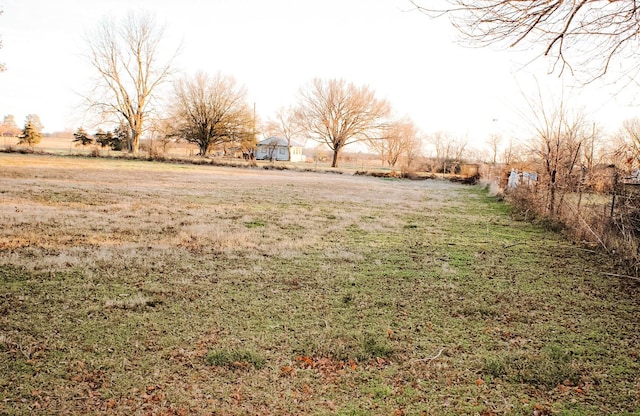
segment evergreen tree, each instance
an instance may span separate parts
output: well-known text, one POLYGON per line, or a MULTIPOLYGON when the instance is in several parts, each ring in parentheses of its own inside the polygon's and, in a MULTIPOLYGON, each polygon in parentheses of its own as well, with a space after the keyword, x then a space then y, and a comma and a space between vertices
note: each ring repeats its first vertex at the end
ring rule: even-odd
POLYGON ((18 145, 22 145, 25 144, 32 147, 40 142, 42 138, 42 133, 31 123, 32 122, 28 120, 22 132, 18 137, 19 138, 18 145))
POLYGON ((91 138, 85 130, 81 127, 74 133, 74 137, 73 141, 75 142, 79 142, 83 146, 89 145, 93 143, 93 138, 91 138))
POLYGON ((121 150, 124 148, 133 153, 133 144, 131 130, 129 126, 125 122, 121 122, 119 126, 114 129, 113 133, 114 137, 118 140, 118 149, 112 149, 115 150, 121 150))
POLYGON ((101 129, 95 134, 96 139, 96 143, 97 143, 102 147, 109 147, 113 150, 118 151, 122 150, 123 146, 123 143, 120 137, 116 136, 113 132, 109 131, 106 132, 101 129))
POLYGON ((100 129, 95 133, 96 143, 98 144, 102 147, 110 147, 113 140, 113 134, 109 131, 105 132, 104 130, 100 129))

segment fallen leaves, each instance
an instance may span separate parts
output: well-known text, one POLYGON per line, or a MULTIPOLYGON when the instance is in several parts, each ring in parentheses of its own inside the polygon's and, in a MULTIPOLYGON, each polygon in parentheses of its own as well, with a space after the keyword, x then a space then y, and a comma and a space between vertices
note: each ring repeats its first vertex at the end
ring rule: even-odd
POLYGON ((547 416, 552 414, 552 412, 549 406, 545 404, 534 404, 533 416, 547 416))
POLYGON ((94 396, 98 390, 109 385, 106 372, 104 370, 87 368, 87 366, 84 362, 80 361, 76 363, 75 367, 69 370, 70 373, 76 373, 71 378, 71 380, 77 382, 82 390, 84 391, 87 396, 94 396))
POLYGON ((321 358, 314 358, 306 356, 297 356, 296 361, 302 369, 313 369, 322 374, 325 378, 338 377, 347 374, 347 371, 354 371, 358 368, 358 364, 353 360, 346 361, 336 360, 332 358, 323 357, 321 358))
POLYGON ((291 377, 295 375, 295 369, 292 367, 288 365, 287 365, 280 368, 280 375, 283 376, 289 376, 291 377))

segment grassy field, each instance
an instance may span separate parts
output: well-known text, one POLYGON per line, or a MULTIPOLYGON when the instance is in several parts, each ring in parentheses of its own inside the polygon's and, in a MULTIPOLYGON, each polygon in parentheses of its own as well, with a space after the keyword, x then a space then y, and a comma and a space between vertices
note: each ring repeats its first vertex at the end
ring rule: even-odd
POLYGON ((640 414, 640 287, 636 282, 604 276, 611 271, 608 259, 568 244, 559 236, 510 218, 508 207, 488 197, 479 189, 437 181, 402 181, 353 176, 32 155, 0 153, 0 414, 71 414, 174 415, 209 414, 456 415, 567 415, 640 414))

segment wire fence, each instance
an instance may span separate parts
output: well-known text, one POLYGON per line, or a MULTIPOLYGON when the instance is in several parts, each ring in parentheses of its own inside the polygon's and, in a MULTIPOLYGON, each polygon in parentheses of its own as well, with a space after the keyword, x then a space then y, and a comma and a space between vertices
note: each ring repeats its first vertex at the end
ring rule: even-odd
POLYGON ((592 246, 608 253, 625 268, 625 272, 638 276, 640 272, 640 181, 637 176, 631 176, 610 167, 595 174, 580 172, 553 183, 543 176, 537 177, 535 181, 530 180, 531 176, 525 172, 510 172, 508 177, 501 175, 502 182, 506 188, 507 194, 515 209, 526 216, 536 216, 561 229, 574 240, 592 246))

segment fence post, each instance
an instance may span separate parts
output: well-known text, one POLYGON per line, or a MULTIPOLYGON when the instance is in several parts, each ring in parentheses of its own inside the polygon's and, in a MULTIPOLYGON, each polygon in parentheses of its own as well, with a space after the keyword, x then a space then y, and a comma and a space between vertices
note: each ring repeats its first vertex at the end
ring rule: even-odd
POLYGON ((619 175, 617 169, 614 174, 613 193, 611 207, 610 217, 613 218, 614 212, 615 203, 618 186, 618 179, 619 175))

